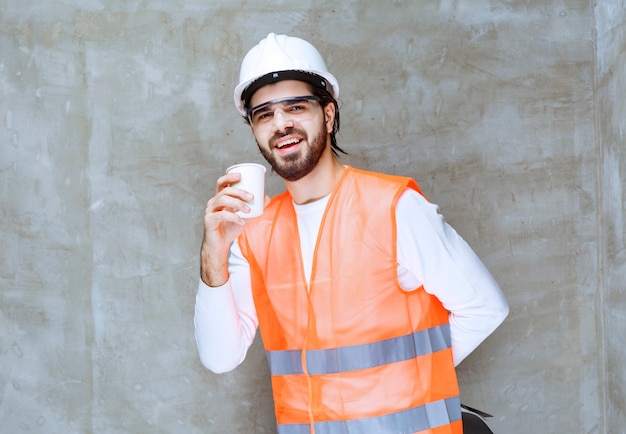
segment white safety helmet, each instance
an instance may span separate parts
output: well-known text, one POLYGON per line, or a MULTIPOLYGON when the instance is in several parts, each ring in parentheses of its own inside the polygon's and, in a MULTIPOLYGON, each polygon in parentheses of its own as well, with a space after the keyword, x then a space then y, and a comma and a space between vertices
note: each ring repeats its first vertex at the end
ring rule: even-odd
POLYGON ((283 80, 295 79, 308 82, 325 90, 337 100, 339 93, 339 87, 336 78, 329 72, 322 57, 315 47, 308 42, 299 38, 271 33, 262 40, 246 54, 242 62, 240 73, 240 82, 234 89, 234 102, 239 112, 244 116, 246 115, 245 101, 253 93, 264 85, 283 80))

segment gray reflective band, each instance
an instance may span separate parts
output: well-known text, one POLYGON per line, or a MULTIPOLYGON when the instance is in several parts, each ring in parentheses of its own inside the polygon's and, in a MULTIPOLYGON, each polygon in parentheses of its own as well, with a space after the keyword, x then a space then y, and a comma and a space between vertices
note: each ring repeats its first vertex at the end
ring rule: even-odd
MULTIPOLYGON (((420 356, 434 353, 451 347, 450 328, 448 323, 428 329, 419 331, 406 335, 373 343, 319 350, 310 350, 306 352, 306 360, 308 375, 330 374, 370 368, 411 359, 420 356)), ((268 351, 267 353, 270 370, 272 375, 302 375, 304 372, 301 361, 302 354, 300 350, 268 351)))
MULTIPOLYGON (((386 415, 355 420, 314 422, 315 434, 377 433, 397 432, 402 433, 413 433, 446 425, 461 420, 460 397, 453 397, 445 400, 438 401, 410 409, 386 415)), ((278 424, 278 434, 310 434, 310 424, 278 424)))

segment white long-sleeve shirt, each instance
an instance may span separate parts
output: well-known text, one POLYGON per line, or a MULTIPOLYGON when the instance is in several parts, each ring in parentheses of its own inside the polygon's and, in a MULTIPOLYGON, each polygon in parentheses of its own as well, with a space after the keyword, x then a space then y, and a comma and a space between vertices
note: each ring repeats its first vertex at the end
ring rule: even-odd
MULTIPOLYGON (((456 366, 502 323, 508 312, 508 305, 497 283, 470 247, 444 220, 438 212, 438 207, 413 190, 407 188, 398 201, 396 207, 398 273, 400 285, 407 290, 412 290, 422 285, 427 292, 437 297, 449 312, 453 357, 456 366)), ((195 307, 195 335, 201 361, 210 370, 217 373, 231 371, 242 362, 255 336, 258 325, 258 321, 252 295, 249 265, 241 253, 238 245, 235 241, 231 248, 229 259, 229 280, 221 287, 209 287, 200 280, 195 307)), ((312 259, 318 232, 328 197, 305 205, 295 205, 302 252, 307 281, 310 276, 312 259)))

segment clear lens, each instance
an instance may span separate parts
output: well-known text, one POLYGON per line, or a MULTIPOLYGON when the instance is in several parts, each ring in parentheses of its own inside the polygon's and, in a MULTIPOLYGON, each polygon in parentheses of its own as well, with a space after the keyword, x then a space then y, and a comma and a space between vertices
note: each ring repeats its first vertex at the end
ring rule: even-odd
POLYGON ((314 112, 316 104, 321 101, 321 98, 311 95, 308 96, 289 97, 272 100, 251 108, 247 112, 248 119, 254 127, 258 127, 271 124, 278 109, 287 118, 305 120, 310 118, 314 112))

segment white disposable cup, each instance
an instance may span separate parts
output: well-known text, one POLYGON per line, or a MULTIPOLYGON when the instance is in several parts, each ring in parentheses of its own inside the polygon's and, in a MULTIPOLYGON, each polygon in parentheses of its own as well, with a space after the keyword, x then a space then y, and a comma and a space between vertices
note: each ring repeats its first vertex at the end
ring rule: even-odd
POLYGON ((230 167, 225 171, 228 173, 241 173, 240 181, 232 185, 247 191, 253 195, 253 200, 247 203, 251 209, 247 214, 240 211, 237 212, 238 215, 245 218, 252 218, 261 215, 263 212, 265 198, 264 185, 266 169, 263 165, 255 163, 241 163, 230 167))

